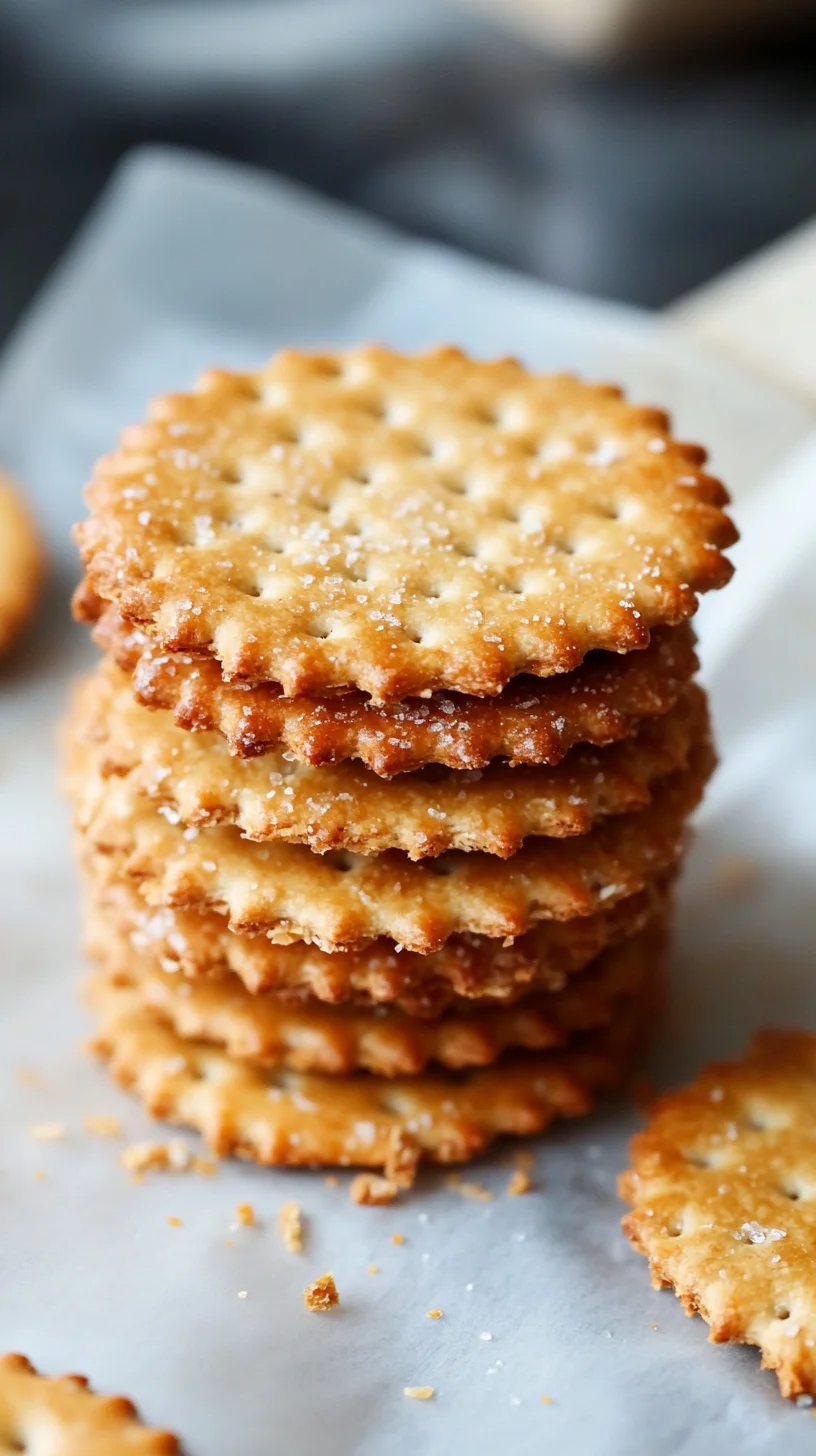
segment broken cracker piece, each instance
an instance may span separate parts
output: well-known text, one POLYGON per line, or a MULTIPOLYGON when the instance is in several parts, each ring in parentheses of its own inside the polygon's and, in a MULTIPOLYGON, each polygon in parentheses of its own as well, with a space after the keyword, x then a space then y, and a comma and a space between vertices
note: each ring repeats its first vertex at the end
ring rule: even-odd
POLYGON ((404 1388, 403 1393, 405 1397, 420 1401, 428 1401, 435 1395, 435 1388, 431 1386, 427 1385, 425 1386, 409 1386, 404 1388))
POLYGON ((242 1226, 249 1227, 255 1225, 255 1212, 252 1204, 248 1202, 241 1202, 236 1207, 236 1214, 238 1221, 242 1226))
POLYGON ((340 1304, 340 1299, 333 1274, 329 1272, 319 1277, 309 1284, 304 1291, 304 1301, 308 1310, 315 1312, 321 1312, 326 1311, 340 1304))
POLYGON ((404 1190, 410 1188, 414 1183, 420 1158, 420 1149, 415 1137, 404 1128, 393 1127, 389 1136, 388 1147, 384 1170, 385 1179, 404 1190))

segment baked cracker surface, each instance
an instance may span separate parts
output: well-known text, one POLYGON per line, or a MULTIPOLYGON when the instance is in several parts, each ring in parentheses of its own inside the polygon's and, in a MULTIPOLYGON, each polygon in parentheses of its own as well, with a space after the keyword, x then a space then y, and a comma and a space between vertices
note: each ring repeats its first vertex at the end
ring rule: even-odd
POLYGON ((709 1325, 711 1341, 753 1344, 761 1350, 763 1367, 776 1371, 782 1393, 788 1397, 816 1395, 816 1063, 816 1033, 762 1031, 740 1059, 709 1066, 690 1086, 662 1097, 652 1110, 648 1127, 632 1141, 630 1170, 621 1177, 620 1192, 633 1209, 623 1220, 624 1233, 648 1260, 654 1286, 672 1288, 689 1314, 699 1313, 709 1325))
POLYGON ((509 859, 529 836, 565 837, 587 833, 597 819, 642 808, 650 802, 653 785, 686 764, 692 746, 708 729, 705 694, 692 684, 665 716, 647 720, 634 738, 603 748, 576 747, 557 767, 512 768, 500 762, 472 772, 437 768, 385 781, 358 763, 315 768, 295 762, 278 750, 249 761, 232 758, 219 734, 182 732, 167 712, 147 710, 134 702, 126 676, 107 662, 79 685, 67 730, 87 744, 100 778, 127 776, 134 790, 151 798, 164 814, 185 826, 234 824, 245 838, 304 844, 318 853, 341 848, 368 855, 398 848, 414 860, 437 856, 451 849, 485 852, 509 859))
POLYGON ((569 672, 594 648, 622 652, 647 645, 651 628, 685 621, 696 610, 698 594, 726 583, 732 570, 722 551, 736 539, 723 486, 701 468, 706 452, 672 440, 664 413, 628 404, 614 387, 588 385, 568 375, 533 375, 512 359, 480 363, 451 348, 409 358, 375 346, 331 354, 280 353, 254 375, 210 371, 191 393, 156 400, 149 421, 124 432, 118 451, 99 462, 86 494, 91 515, 76 531, 90 590, 130 621, 149 624, 158 647, 212 655, 227 680, 278 683, 288 696, 354 686, 383 702, 443 688, 480 695, 497 693, 515 674, 569 672))
POLYGON ((23 1355, 8 1354, 0 1358, 0 1451, 28 1452, 32 1456, 132 1456, 183 1456, 177 1438, 169 1432, 151 1429, 143 1425, 133 1404, 125 1398, 99 1395, 90 1389, 86 1378, 76 1375, 47 1377, 40 1374, 23 1355))
POLYGON ((603 745, 632 735, 642 718, 656 716, 671 708, 698 665, 690 625, 655 629, 647 648, 624 654, 593 652, 572 672, 547 678, 517 677, 492 699, 448 691, 379 706, 358 690, 327 697, 284 697, 278 687, 224 682, 219 664, 210 657, 168 652, 153 644, 145 628, 124 623, 116 612, 84 594, 75 599, 80 616, 95 623, 94 638, 131 678, 134 695, 143 706, 171 711, 177 725, 191 731, 220 731, 237 757, 253 757, 277 747, 314 767, 356 758, 382 777, 391 777, 435 762, 454 769, 478 770, 500 756, 515 764, 556 764, 575 743, 603 745))
POLYGON ((436 1019, 414 1019, 393 1008, 330 1007, 317 1002, 294 1004, 273 993, 250 995, 237 977, 212 978, 192 983, 160 968, 155 961, 114 945, 105 969, 115 985, 128 987, 182 1038, 221 1045, 231 1057, 265 1066, 335 1075, 363 1070, 386 1077, 418 1075, 432 1062, 451 1069, 490 1065, 502 1052, 515 1048, 538 1051, 565 1044, 574 1034, 610 1024, 625 1001, 632 998, 660 970, 666 938, 665 920, 661 917, 638 935, 608 951, 559 991, 531 993, 513 1006, 446 1013, 436 1019))
POLYGON ((684 846, 686 819, 698 802, 714 760, 708 741, 692 749, 689 767, 660 782, 647 809, 600 822, 589 834, 572 839, 531 838, 509 862, 484 854, 455 852, 416 864, 394 851, 371 858, 341 851, 320 856, 299 845, 248 842, 231 826, 208 827, 194 834, 169 821, 124 779, 106 780, 100 804, 91 772, 74 771, 73 784, 85 840, 97 851, 121 853, 126 873, 138 881, 147 904, 216 909, 228 917, 230 930, 260 932, 281 944, 307 940, 327 950, 355 948, 384 936, 409 949, 428 955, 453 935, 467 932, 498 938, 519 936, 544 919, 566 920, 594 913, 641 890, 653 878, 674 869, 684 846))

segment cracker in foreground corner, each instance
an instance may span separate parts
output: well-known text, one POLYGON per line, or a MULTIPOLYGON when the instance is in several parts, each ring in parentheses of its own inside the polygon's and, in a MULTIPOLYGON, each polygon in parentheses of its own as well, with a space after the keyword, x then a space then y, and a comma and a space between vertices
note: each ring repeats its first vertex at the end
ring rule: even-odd
POLYGON ((761 1350, 763 1367, 776 1372, 783 1396, 808 1400, 816 1394, 816 1179, 814 1172, 814 1129, 816 1125, 816 1033, 760 1032, 741 1059, 708 1067, 692 1085, 663 1097, 653 1107, 647 1128, 633 1139, 630 1170, 620 1177, 620 1194, 633 1208, 623 1221, 624 1230, 636 1249, 647 1257, 654 1286, 672 1288, 689 1314, 699 1313, 709 1325, 711 1341, 753 1344, 761 1350))
POLYGON ((115 1453, 130 1453, 134 1456, 182 1456, 182 1449, 176 1435, 143 1426, 135 1408, 125 1397, 104 1396, 91 1391, 84 1376, 70 1375, 52 1378, 41 1376, 23 1355, 9 1354, 0 1359, 0 1444, 3 1450, 50 1453, 54 1456, 111 1456, 115 1453))

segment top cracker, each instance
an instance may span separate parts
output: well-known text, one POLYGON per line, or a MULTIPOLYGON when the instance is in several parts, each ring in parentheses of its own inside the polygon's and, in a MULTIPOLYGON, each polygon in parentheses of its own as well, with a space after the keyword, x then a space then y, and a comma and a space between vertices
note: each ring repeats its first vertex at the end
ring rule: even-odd
POLYGON ((572 669, 593 648, 622 652, 646 646, 654 626, 678 623, 695 612, 698 594, 726 583, 733 569, 720 552, 736 539, 723 485, 702 471, 704 450, 672 441, 663 412, 631 406, 610 386, 590 386, 566 375, 533 376, 514 360, 475 362, 453 348, 407 358, 375 346, 329 354, 281 353, 256 374, 206 373, 192 394, 168 396, 154 403, 149 422, 126 431, 117 452, 101 460, 86 493, 92 516, 76 529, 90 587, 131 622, 143 623, 163 649, 213 655, 227 680, 279 683, 287 696, 356 687, 382 702, 443 689, 492 696, 519 672, 547 676, 572 669))

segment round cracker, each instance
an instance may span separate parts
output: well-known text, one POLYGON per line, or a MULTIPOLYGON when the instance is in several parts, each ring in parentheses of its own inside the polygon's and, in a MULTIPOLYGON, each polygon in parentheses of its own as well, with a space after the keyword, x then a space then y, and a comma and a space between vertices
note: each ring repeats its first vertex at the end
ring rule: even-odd
POLYGON ((106 661, 78 687, 66 731, 88 745, 99 779, 127 776, 135 791, 149 797, 173 822, 200 827, 221 823, 235 825, 246 839, 304 844, 319 853, 342 848, 368 856, 399 848, 412 860, 435 857, 450 850, 481 851, 509 859, 529 836, 566 837, 587 833, 596 820, 646 807, 659 780, 686 765, 692 745, 709 730, 704 691, 692 684, 669 713, 646 722, 633 739, 601 749, 575 748, 556 768, 512 768, 500 762, 475 772, 435 769, 386 782, 360 765, 344 763, 317 769, 292 761, 277 750, 250 761, 234 759, 220 735, 184 733, 166 712, 146 710, 134 702, 126 675, 106 661))
POLYGON ((658 716, 673 707, 698 665, 691 626, 656 629, 647 648, 628 654, 593 653, 572 673, 546 678, 519 677, 498 695, 487 699, 455 693, 439 694, 378 706, 358 691, 321 698, 285 698, 276 687, 226 683, 215 660, 157 649, 143 629, 124 623, 118 614, 81 589, 75 598, 75 610, 80 619, 95 622, 94 639, 131 677, 134 695, 144 706, 169 710, 180 728, 222 733, 234 755, 253 758, 275 748, 315 767, 357 758, 379 776, 390 777, 433 763, 464 770, 481 769, 498 757, 514 765, 557 764, 576 743, 601 746, 632 736, 642 718, 658 716))
POLYGON ((567 840, 530 839, 509 862, 479 853, 452 852, 437 859, 413 864, 395 851, 367 858, 343 851, 317 856, 303 846, 276 843, 252 844, 229 825, 195 831, 170 822, 123 779, 104 781, 101 795, 80 744, 75 746, 72 777, 83 835, 93 850, 123 855, 124 871, 138 882, 148 905, 215 909, 227 916, 231 931, 262 932, 281 945, 303 940, 330 951, 355 948, 383 937, 425 955, 437 950, 450 936, 466 932, 494 938, 518 937, 544 919, 568 920, 596 912, 634 894, 654 878, 673 871, 683 850, 687 818, 699 800, 715 759, 708 740, 692 750, 689 767, 661 782, 646 810, 600 822, 590 834, 567 840))
POLYGON ((252 996, 236 976, 191 981, 163 970, 153 958, 137 955, 122 938, 110 937, 103 968, 116 984, 134 989, 142 1005, 149 1007, 183 1038, 220 1045, 230 1056, 262 1066, 338 1075, 364 1070, 385 1077, 418 1075, 432 1062, 453 1070, 493 1064, 501 1053, 515 1048, 538 1051, 563 1045, 573 1035, 610 1024, 624 1001, 633 997, 656 975, 662 961, 666 936, 665 920, 661 917, 638 935, 608 951, 558 992, 531 992, 513 1006, 450 1012, 434 1020, 412 1018, 393 1008, 364 1009, 311 1002, 296 1004, 273 993, 252 996))
POLYGON ((305 942, 279 946, 266 938, 231 932, 223 916, 213 912, 147 907, 135 884, 125 878, 116 856, 80 855, 88 886, 89 913, 86 920, 86 949, 95 960, 106 960, 110 931, 125 939, 137 954, 153 957, 167 972, 197 980, 215 975, 235 975, 253 996, 273 990, 296 1002, 315 997, 328 1004, 396 1005, 409 1016, 434 1017, 446 1009, 465 1011, 468 1004, 512 1003, 529 990, 558 991, 602 951, 642 929, 651 916, 665 908, 666 888, 662 882, 651 883, 642 891, 607 910, 567 922, 547 921, 511 943, 468 934, 452 937, 436 952, 426 956, 397 948, 383 939, 356 951, 327 953, 305 942))
POLYGON ((691 1085, 662 1097, 652 1109, 647 1129, 632 1140, 630 1170, 621 1177, 620 1192, 633 1208, 623 1221, 623 1229, 638 1251, 647 1256, 654 1286, 672 1288, 689 1314, 699 1313, 710 1326, 712 1342, 742 1342, 760 1347, 763 1367, 775 1370, 784 1396, 816 1395, 816 1178, 814 1174, 814 1129, 816 1125, 816 1036, 812 1032, 760 1032, 742 1058, 708 1067, 691 1085))
POLYGON ((450 348, 410 358, 371 346, 323 356, 283 352, 256 374, 207 373, 192 394, 165 397, 154 404, 149 422, 125 432, 117 452, 99 462, 86 494, 92 516, 76 530, 90 589, 130 621, 147 624, 158 647, 214 656, 227 680, 279 683, 288 697, 354 686, 382 702, 445 688, 478 695, 495 694, 519 672, 544 676, 571 670, 593 649, 623 652, 647 645, 652 627, 678 624, 695 612, 699 593, 723 585, 732 570, 722 551, 736 539, 723 486, 700 469, 706 452, 672 440, 664 413, 627 404, 614 387, 587 385, 568 375, 531 375, 514 360, 479 363, 450 348))
POLYGON ((201 1132, 219 1157, 233 1154, 266 1164, 384 1167, 393 1161, 395 1144, 414 1149, 416 1156, 442 1163, 462 1162, 477 1155, 500 1134, 528 1135, 540 1132, 556 1118, 588 1114, 600 1092, 620 1085, 625 1080, 653 1019, 652 998, 632 997, 606 1029, 585 1035, 572 1049, 509 1055, 490 1067, 469 1072, 389 1079, 362 1073, 341 1077, 263 1069, 239 1061, 205 1043, 185 1040, 143 1007, 134 991, 97 980, 91 997, 100 1022, 94 1049, 109 1062, 115 1080, 133 1089, 153 1115, 201 1132))

